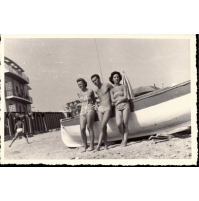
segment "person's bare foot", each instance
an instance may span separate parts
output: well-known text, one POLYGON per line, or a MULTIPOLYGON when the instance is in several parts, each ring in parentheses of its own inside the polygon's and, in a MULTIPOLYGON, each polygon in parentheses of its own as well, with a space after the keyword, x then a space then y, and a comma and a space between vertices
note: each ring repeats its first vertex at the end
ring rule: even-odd
POLYGON ((86 149, 85 149, 81 151, 81 153, 85 153, 86 151, 86 149))
POLYGON ((87 150, 89 151, 93 151, 94 149, 94 147, 91 147, 87 150))
POLYGON ((100 151, 100 147, 96 146, 98 147, 94 150, 97 151, 95 152, 100 151))
POLYGON ((87 152, 86 151, 88 147, 89 146, 84 147, 84 150, 81 151, 81 153, 87 152))
POLYGON ((107 144, 106 146, 105 144, 104 149, 107 150, 109 149, 107 144))
POLYGON ((127 146, 127 143, 123 141, 122 141, 120 145, 122 149, 123 148, 127 146))
POLYGON ((123 148, 127 146, 127 143, 122 143, 121 146, 121 148, 123 148))

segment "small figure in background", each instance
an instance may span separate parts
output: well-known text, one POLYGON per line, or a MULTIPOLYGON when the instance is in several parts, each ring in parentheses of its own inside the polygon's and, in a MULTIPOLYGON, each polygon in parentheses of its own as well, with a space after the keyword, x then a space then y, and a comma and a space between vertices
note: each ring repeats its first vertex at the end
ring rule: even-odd
POLYGON ((28 144, 30 144, 28 140, 27 136, 24 132, 24 122, 19 118, 21 117, 17 117, 16 119, 17 121, 14 128, 15 133, 16 133, 14 138, 11 143, 9 147, 11 147, 14 142, 19 136, 19 135, 23 135, 25 138, 28 144))

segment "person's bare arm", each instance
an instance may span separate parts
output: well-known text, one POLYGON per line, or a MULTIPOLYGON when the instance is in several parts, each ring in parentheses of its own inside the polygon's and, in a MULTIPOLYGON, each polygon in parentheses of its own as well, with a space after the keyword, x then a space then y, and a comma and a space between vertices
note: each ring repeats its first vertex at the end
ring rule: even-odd
POLYGON ((91 90, 91 97, 95 106, 96 103, 96 99, 95 98, 94 91, 91 90))
POLYGON ((111 84, 107 84, 108 88, 111 90, 113 87, 111 84))
POLYGON ((111 88, 110 92, 111 98, 112 103, 116 103, 118 100, 114 98, 113 90, 111 88))
MULTIPOLYGON (((77 106, 78 107, 82 106, 81 102, 75 105, 77 106)), ((80 100, 80 96, 78 92, 77 95, 80 100)))
POLYGON ((99 97, 96 91, 94 93, 95 102, 95 106, 96 112, 98 109, 98 105, 100 101, 99 102, 99 97))

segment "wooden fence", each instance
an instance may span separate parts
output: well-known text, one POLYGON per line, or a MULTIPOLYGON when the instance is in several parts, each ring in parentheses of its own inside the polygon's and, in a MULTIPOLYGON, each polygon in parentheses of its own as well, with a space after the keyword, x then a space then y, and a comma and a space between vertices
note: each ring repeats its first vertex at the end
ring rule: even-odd
POLYGON ((20 113, 5 113, 5 119, 4 117, 5 123, 4 121, 5 127, 4 132, 5 138, 10 136, 10 137, 15 134, 14 131, 14 127, 16 122, 16 118, 19 117, 24 120, 24 132, 28 134, 34 134, 48 132, 53 129, 60 129, 60 119, 61 119, 65 118, 64 114, 60 112, 34 112, 30 114, 20 113))

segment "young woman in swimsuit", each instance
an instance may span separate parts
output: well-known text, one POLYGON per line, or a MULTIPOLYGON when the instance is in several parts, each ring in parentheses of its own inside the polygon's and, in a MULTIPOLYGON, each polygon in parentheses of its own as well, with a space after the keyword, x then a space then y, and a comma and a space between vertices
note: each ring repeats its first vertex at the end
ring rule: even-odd
POLYGON ((86 129, 86 125, 90 136, 90 151, 94 150, 94 132, 93 127, 95 115, 95 98, 93 90, 87 89, 87 82, 83 79, 81 78, 77 80, 78 85, 81 90, 78 94, 79 100, 80 98, 80 103, 76 106, 81 105, 80 118, 80 129, 83 142, 85 150, 84 150, 85 152, 88 147, 87 142, 86 129))
POLYGON ((28 144, 30 144, 26 135, 24 132, 24 123, 25 122, 21 121, 20 117, 17 117, 16 121, 17 119, 17 121, 15 125, 14 130, 16 134, 15 133, 15 137, 12 141, 9 147, 11 147, 14 142, 20 135, 21 134, 24 136, 28 144))
POLYGON ((130 106, 127 97, 127 90, 125 85, 120 84, 120 82, 122 79, 122 77, 120 73, 116 71, 112 73, 109 79, 112 84, 114 84, 114 88, 110 91, 111 95, 111 99, 114 104, 115 104, 116 118, 116 122, 119 132, 120 133, 122 137, 122 141, 121 146, 124 147, 127 145, 128 135, 129 132, 128 127, 128 123, 130 111, 130 106))

